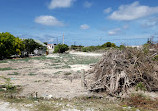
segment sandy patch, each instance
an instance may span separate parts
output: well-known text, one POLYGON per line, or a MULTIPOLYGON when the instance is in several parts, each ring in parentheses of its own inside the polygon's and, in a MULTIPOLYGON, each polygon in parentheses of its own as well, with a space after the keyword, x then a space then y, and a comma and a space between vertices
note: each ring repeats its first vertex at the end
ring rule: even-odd
POLYGON ((104 54, 100 53, 93 53, 81 52, 74 52, 72 51, 68 53, 81 56, 102 56, 104 54))

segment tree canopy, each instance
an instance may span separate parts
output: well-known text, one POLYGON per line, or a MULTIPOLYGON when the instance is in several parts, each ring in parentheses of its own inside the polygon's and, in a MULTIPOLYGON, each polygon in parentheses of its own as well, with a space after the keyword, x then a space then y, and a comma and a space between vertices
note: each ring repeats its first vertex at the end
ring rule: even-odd
POLYGON ((18 37, 16 37, 11 34, 7 32, 3 33, 0 33, 0 59, 7 58, 11 56, 11 55, 20 54, 22 53, 20 52, 24 49, 25 45, 23 43, 22 39, 21 39, 18 37))
POLYGON ((24 39, 23 42, 24 45, 25 43, 25 51, 29 53, 33 53, 35 49, 39 49, 40 47, 44 47, 43 46, 36 42, 32 39, 24 39))

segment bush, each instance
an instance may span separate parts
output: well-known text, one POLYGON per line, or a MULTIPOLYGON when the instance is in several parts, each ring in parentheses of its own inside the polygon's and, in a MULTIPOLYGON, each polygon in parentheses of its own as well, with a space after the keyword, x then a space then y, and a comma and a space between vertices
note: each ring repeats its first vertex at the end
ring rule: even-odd
POLYGON ((39 49, 40 47, 44 47, 38 43, 33 40, 35 39, 24 39, 23 42, 24 45, 25 43, 25 51, 29 53, 29 54, 34 53, 35 48, 36 49, 39 49))
POLYGON ((59 44, 55 46, 54 53, 63 53, 68 50, 69 50, 69 49, 68 45, 64 44, 59 44))
POLYGON ((23 44, 21 39, 17 37, 15 37, 9 33, 7 32, 5 33, 0 33, 0 52, 1 50, 0 55, 0 59, 8 58, 12 55, 16 55, 14 54, 20 55, 22 50, 24 49, 25 45, 23 44))
POLYGON ((124 45, 120 45, 119 49, 120 48, 121 49, 125 49, 127 47, 124 45))
POLYGON ((70 47, 71 50, 81 51, 84 46, 78 45, 80 46, 75 45, 71 45, 71 49, 70 47))
POLYGON ((83 47, 82 50, 84 52, 90 52, 98 50, 102 48, 101 46, 90 46, 86 47, 83 47))
POLYGON ((111 47, 111 42, 106 42, 108 43, 104 43, 101 47, 105 47, 103 48, 107 47, 111 47))
POLYGON ((82 47, 81 51, 86 52, 90 52, 98 50, 102 50, 106 49, 110 47, 117 48, 117 45, 116 47, 115 43, 108 42, 104 44, 100 46, 101 45, 95 46, 82 47))

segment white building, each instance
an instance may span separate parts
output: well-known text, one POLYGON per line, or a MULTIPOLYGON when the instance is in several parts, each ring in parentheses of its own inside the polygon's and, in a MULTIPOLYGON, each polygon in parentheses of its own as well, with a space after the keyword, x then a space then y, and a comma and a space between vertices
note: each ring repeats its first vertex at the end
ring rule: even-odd
POLYGON ((54 48, 54 44, 47 44, 47 48, 48 50, 52 50, 54 48))

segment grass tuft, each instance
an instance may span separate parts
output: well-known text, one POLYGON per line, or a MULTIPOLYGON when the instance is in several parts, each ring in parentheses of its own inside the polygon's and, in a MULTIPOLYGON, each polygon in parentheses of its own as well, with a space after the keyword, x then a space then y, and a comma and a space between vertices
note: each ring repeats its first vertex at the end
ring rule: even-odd
POLYGON ((8 68, 0 68, 0 71, 12 70, 14 70, 10 67, 6 67, 8 68))

